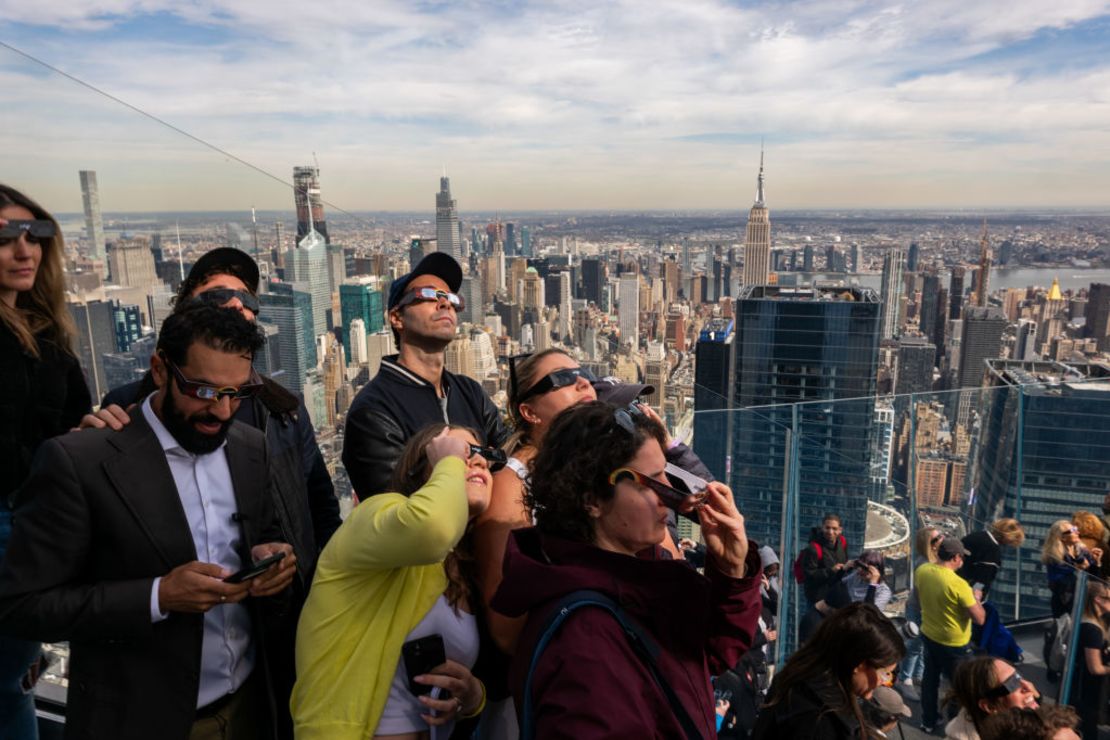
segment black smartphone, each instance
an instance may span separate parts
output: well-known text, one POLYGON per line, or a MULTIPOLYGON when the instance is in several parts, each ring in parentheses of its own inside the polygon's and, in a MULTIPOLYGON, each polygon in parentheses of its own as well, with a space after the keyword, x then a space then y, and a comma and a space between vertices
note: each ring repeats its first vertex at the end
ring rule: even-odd
POLYGON ((262 574, 272 565, 280 561, 286 556, 286 552, 280 552, 245 567, 224 579, 224 583, 234 584, 238 584, 256 577, 262 574))
POLYGON ((430 693, 433 687, 429 685, 415 683, 414 678, 420 675, 425 675, 446 662, 445 648, 442 636, 438 634, 435 634, 407 642, 402 645, 402 657, 404 662, 410 690, 416 696, 430 693))

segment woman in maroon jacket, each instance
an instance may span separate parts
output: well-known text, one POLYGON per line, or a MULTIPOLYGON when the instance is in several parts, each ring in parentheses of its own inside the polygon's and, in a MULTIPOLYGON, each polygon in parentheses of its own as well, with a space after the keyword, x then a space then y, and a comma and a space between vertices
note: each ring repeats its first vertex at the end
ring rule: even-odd
POLYGON ((708 555, 704 577, 681 562, 667 559, 659 549, 668 515, 660 496, 667 496, 663 431, 655 421, 597 401, 564 411, 552 425, 534 462, 529 504, 536 515, 537 527, 513 531, 506 554, 504 579, 491 606, 508 616, 529 615, 509 674, 519 717, 525 722, 525 698, 531 703, 532 729, 536 738, 628 737, 645 738, 715 737, 714 697, 709 677, 735 665, 752 643, 760 611, 760 559, 749 547, 742 518, 726 485, 712 483, 697 509, 708 555), (611 611, 596 606, 572 610, 536 657, 536 647, 561 599, 583 589, 603 593, 657 649, 654 660, 643 657, 611 611))

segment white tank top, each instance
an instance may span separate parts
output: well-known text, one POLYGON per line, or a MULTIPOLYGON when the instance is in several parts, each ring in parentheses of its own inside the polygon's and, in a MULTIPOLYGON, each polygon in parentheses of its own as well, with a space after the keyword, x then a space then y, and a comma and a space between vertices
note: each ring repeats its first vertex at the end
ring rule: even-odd
MULTIPOLYGON (((460 610, 457 614, 449 604, 445 595, 441 595, 435 602, 430 610, 405 638, 405 642, 436 634, 443 638, 446 657, 471 669, 479 655, 479 635, 475 616, 460 610)), ((386 704, 374 734, 379 735, 388 735, 435 730, 431 737, 448 738, 453 730, 453 722, 433 729, 420 716, 428 711, 409 690, 407 674, 403 659, 399 659, 386 704)))

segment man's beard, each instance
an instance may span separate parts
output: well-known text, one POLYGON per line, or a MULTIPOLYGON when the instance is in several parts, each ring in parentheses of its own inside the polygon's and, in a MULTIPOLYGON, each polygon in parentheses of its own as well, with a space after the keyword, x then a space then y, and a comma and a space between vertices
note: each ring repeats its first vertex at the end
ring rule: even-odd
POLYGON ((213 452, 221 446, 226 438, 228 430, 233 421, 233 417, 224 422, 206 411, 187 418, 176 406, 172 389, 167 387, 162 406, 162 423, 179 444, 188 452, 199 455, 213 452), (221 425, 218 433, 212 435, 200 432, 193 426, 193 422, 208 423, 217 423, 221 425))

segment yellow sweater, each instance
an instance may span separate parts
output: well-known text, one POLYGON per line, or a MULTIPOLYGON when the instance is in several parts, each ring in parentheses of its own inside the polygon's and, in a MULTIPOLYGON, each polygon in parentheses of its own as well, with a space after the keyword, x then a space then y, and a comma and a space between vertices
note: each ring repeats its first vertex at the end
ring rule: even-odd
POLYGON ((335 533, 320 556, 310 593, 299 621, 296 643, 297 680, 290 702, 297 740, 362 740, 373 736, 388 696, 390 684, 398 664, 404 640, 448 586, 442 562, 464 534, 468 518, 464 461, 452 455, 437 463, 428 482, 410 497, 394 493, 376 495, 359 505, 335 533))

